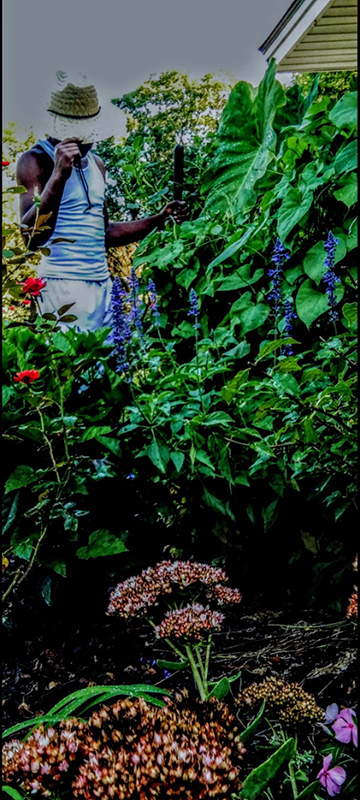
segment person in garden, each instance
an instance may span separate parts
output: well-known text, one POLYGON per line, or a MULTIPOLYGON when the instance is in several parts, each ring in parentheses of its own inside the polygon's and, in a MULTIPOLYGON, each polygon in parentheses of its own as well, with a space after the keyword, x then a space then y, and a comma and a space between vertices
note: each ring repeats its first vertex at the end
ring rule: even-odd
POLYGON ((103 162, 92 150, 94 142, 108 138, 119 130, 122 112, 110 103, 107 109, 99 106, 97 91, 85 78, 77 80, 77 85, 66 80, 65 73, 58 73, 58 88, 52 92, 45 123, 46 138, 37 140, 35 146, 20 156, 17 165, 17 182, 27 190, 20 195, 20 213, 25 241, 31 250, 47 247, 38 268, 37 297, 40 314, 53 313, 66 304, 74 303, 71 311, 77 318, 75 324, 77 329, 83 331, 94 330, 111 324, 111 279, 106 257, 106 249, 140 241, 156 228, 162 228, 167 220, 172 219, 179 224, 186 218, 186 204, 182 201, 168 202, 160 213, 143 219, 127 222, 109 222, 105 199, 105 168, 103 162), (37 218, 42 217, 43 229, 31 236, 37 218))

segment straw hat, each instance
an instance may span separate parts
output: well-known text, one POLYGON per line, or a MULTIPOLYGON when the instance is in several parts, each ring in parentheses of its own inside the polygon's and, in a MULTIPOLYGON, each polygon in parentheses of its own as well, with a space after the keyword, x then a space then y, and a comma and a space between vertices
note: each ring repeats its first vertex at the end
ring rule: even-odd
POLYGON ((69 80, 67 74, 63 72, 57 72, 57 87, 52 93, 41 122, 41 126, 46 135, 61 141, 66 138, 73 136, 79 137, 85 143, 101 141, 112 136, 120 137, 126 135, 126 115, 109 101, 104 106, 100 106, 97 92, 94 86, 90 83, 85 75, 78 75, 69 80))

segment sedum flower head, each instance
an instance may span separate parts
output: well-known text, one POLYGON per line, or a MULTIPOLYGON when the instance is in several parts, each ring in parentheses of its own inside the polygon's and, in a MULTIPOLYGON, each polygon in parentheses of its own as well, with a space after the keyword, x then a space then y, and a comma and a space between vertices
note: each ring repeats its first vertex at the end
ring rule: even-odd
POLYGON ((204 584, 207 588, 228 580, 226 574, 221 568, 217 568, 205 563, 185 561, 164 561, 142 571, 140 575, 129 578, 119 584, 111 594, 107 614, 116 615, 127 618, 143 614, 153 606, 157 605, 160 597, 172 592, 174 587, 187 588, 196 583, 204 584))
POLYGON ((155 627, 155 634, 157 638, 186 638, 196 641, 200 641, 213 630, 219 630, 224 619, 224 615, 222 613, 203 606, 199 603, 193 603, 182 608, 173 610, 166 613, 165 617, 159 625, 155 627))
POLYGON ((239 769, 244 749, 241 743, 237 720, 226 705, 212 698, 207 704, 195 703, 191 707, 183 701, 176 703, 168 700, 163 708, 146 703, 142 698, 123 698, 110 707, 104 706, 93 713, 87 724, 72 719, 60 724, 58 731, 38 729, 24 742, 11 741, 5 745, 3 757, 3 775, 5 784, 16 786, 35 795, 54 798, 60 792, 66 796, 88 800, 112 798, 119 800, 147 800, 172 796, 187 800, 198 800, 229 797, 240 788, 239 769))

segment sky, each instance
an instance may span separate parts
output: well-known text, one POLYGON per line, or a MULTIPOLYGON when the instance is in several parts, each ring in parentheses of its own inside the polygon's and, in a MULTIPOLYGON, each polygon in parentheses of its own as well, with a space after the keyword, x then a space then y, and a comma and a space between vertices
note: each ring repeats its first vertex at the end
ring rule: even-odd
MULTIPOLYGON (((71 74, 78 71, 85 73, 97 89, 102 103, 135 89, 151 76, 172 69, 188 73, 191 78, 199 78, 209 72, 217 75, 228 73, 237 80, 245 80, 257 86, 266 71, 267 61, 258 49, 290 5, 291 0, 180 0, 82 0, 3 0, 3 127, 11 121, 28 128, 35 125, 45 101, 54 85, 56 71, 61 70, 71 74)), ((281 75, 282 82, 286 82, 286 75, 281 75)))

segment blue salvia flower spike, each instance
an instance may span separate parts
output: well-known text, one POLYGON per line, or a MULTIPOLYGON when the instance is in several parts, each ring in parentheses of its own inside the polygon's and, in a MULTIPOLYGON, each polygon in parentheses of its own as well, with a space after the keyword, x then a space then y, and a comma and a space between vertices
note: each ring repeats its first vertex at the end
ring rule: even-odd
POLYGON ((271 260, 275 263, 275 267, 269 269, 269 276, 272 280, 272 290, 269 296, 269 300, 273 302, 273 313, 276 320, 281 310, 281 284, 283 276, 283 265, 289 257, 289 253, 285 249, 279 237, 277 238, 275 243, 273 255, 271 260))
POLYGON ((327 254, 324 263, 326 271, 322 279, 326 285, 326 289, 328 304, 330 309, 330 313, 329 317, 332 322, 336 322, 339 318, 339 314, 335 309, 337 302, 335 291, 336 283, 340 283, 340 278, 336 276, 334 269, 335 263, 335 254, 336 248, 340 241, 333 235, 332 231, 329 231, 327 239, 324 244, 324 247, 327 254))
POLYGON ((150 306, 154 320, 154 324, 157 325, 159 324, 160 313, 158 309, 158 304, 155 285, 152 279, 149 279, 147 290, 149 292, 150 300, 150 306))
MULTIPOLYGON (((288 298, 285 302, 284 306, 285 316, 285 326, 284 330, 286 335, 290 337, 293 329, 293 320, 297 318, 297 316, 293 310, 292 299, 288 298)), ((293 355, 293 350, 291 345, 285 345, 282 351, 282 355, 290 356, 293 355)))
POLYGON ((200 311, 198 298, 194 289, 192 288, 190 292, 190 309, 187 316, 194 316, 195 318, 194 327, 196 331, 200 326, 198 322, 198 316, 200 311))
POLYGON ((129 338, 130 330, 128 321, 124 306, 124 292, 119 277, 116 276, 113 283, 111 293, 111 297, 113 316, 113 339, 115 347, 115 352, 117 360, 117 372, 128 372, 130 368, 127 360, 126 345, 129 338))
POLYGON ((141 315, 139 297, 139 283, 136 274, 135 268, 133 266, 131 270, 129 282, 130 287, 131 303, 130 322, 133 322, 136 330, 141 338, 143 331, 142 326, 141 315))

